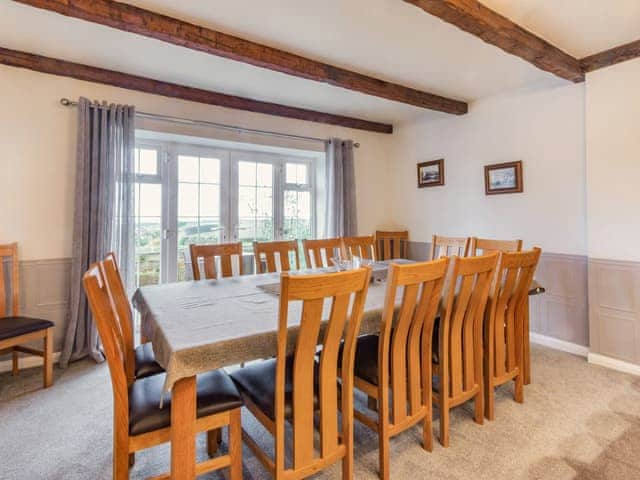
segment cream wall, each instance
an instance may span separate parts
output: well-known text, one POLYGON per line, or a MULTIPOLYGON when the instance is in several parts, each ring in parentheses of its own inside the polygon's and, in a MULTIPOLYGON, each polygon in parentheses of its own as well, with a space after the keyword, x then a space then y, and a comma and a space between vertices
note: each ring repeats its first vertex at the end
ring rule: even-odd
POLYGON ((584 255, 586 251, 586 234, 584 100, 584 84, 521 90, 482 100, 471 104, 469 115, 425 123, 416 123, 397 128, 389 168, 391 192, 391 216, 398 226, 408 227, 412 240, 427 242, 434 233, 450 236, 485 236, 491 238, 523 238, 526 245, 537 245, 547 252, 584 255), (483 165, 522 159, 524 171, 524 194, 485 196, 483 165), (445 158, 445 186, 417 189, 416 184, 416 163, 445 158))
MULTIPOLYGON (((0 144, 4 147, 0 167, 0 243, 19 241, 22 260, 65 258, 71 256, 73 203, 75 172, 76 110, 58 105, 61 97, 76 99, 80 96, 117 103, 134 104, 141 111, 234 124, 242 126, 324 138, 332 136, 354 139, 362 145, 356 153, 357 202, 360 233, 368 233, 389 222, 389 210, 384 196, 387 171, 386 165, 390 136, 203 105, 4 66, 0 66, 0 90, 2 94, 2 108, 0 112, 0 144)), ((225 133, 218 130, 174 128, 167 124, 145 122, 139 126, 182 133, 307 149, 322 148, 321 144, 285 141, 225 133)))
POLYGON ((589 73, 586 82, 586 113, 588 228, 589 256, 593 258, 640 261, 640 82, 640 58, 589 73))

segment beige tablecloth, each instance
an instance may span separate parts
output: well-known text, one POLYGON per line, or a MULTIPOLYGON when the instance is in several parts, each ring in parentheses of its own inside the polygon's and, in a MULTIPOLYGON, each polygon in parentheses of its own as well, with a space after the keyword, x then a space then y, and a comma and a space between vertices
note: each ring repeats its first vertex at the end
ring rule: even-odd
MULTIPOLYGON (((167 371, 166 390, 170 390, 175 382, 180 379, 219 368, 253 360, 275 356, 277 352, 277 333, 279 298, 272 285, 279 282, 280 274, 263 274, 222 279, 183 282, 141 287, 134 293, 133 304, 141 315, 141 327, 143 335, 151 340, 157 361, 167 371)), ((379 331, 379 324, 384 303, 386 284, 375 281, 370 284, 360 333, 374 333, 379 331)), ((300 318, 301 302, 295 302, 290 305, 290 327, 289 344, 293 345, 300 318)), ((329 308, 325 306, 325 319, 329 317, 329 308)))

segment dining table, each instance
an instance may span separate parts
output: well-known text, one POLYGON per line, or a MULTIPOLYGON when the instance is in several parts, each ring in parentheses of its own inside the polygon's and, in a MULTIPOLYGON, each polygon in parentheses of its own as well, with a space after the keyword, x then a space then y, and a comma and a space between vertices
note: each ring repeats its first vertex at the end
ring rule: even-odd
MULTIPOLYGON (((166 371, 165 394, 171 394, 171 479, 194 479, 196 475, 195 429, 196 417, 196 375, 209 371, 276 356, 277 348, 280 273, 260 274, 143 286, 137 289, 132 298, 133 305, 140 314, 141 338, 151 342, 156 360, 166 371)), ((378 333, 386 294, 386 273, 390 263, 414 263, 410 260, 397 259, 390 261, 372 262, 372 278, 365 304, 360 334, 378 333)), ((293 350, 301 316, 301 302, 290 302, 289 307, 288 346, 293 350)), ((289 275, 324 273, 338 270, 333 267, 329 268, 289 272, 289 275)), ((533 283, 530 296, 544 290, 539 284, 533 283)), ((330 313, 328 298, 325 310, 325 326, 330 313)), ((395 305, 400 306, 402 290, 399 289, 395 305)))
MULTIPOLYGON (((189 281, 142 286, 133 294, 132 303, 140 315, 141 338, 151 342, 156 360, 166 371, 165 394, 171 393, 171 479, 195 479, 196 375, 221 368, 276 356, 277 346, 280 273, 268 273, 207 280, 189 281)), ((390 261, 372 263, 372 279, 366 300, 360 334, 378 333, 385 300, 386 286, 384 281, 390 261)), ((290 302, 289 309, 288 341, 290 348, 294 346, 301 316, 301 302, 290 302)), ((288 272, 293 275, 336 271, 336 268, 288 272)), ((330 314, 329 308, 325 308, 325 326, 330 314)), ((395 259, 395 263, 411 263, 411 261, 395 259)), ((396 300, 399 306, 401 295, 400 291, 396 300)))

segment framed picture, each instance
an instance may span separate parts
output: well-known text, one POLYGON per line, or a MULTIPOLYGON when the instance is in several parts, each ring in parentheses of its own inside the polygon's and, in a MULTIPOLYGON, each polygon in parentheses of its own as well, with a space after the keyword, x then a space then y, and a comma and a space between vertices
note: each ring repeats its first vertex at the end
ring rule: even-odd
POLYGON ((515 162, 511 162, 498 164, 488 165, 484 167, 485 173, 485 191, 486 195, 514 193, 518 193, 523 192, 523 186, 522 163, 520 160, 515 162))
POLYGON ((440 159, 433 161, 425 162, 417 164, 418 188, 430 187, 435 186, 440 186, 444 185, 444 159, 440 159))

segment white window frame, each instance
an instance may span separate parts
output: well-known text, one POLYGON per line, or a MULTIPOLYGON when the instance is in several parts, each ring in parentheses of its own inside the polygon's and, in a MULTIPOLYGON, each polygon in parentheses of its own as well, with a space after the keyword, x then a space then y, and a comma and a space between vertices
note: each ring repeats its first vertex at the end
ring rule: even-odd
POLYGON ((158 175, 136 175, 136 182, 145 183, 158 183, 162 185, 161 255, 160 282, 175 281, 177 277, 178 227, 178 159, 179 155, 208 156, 220 159, 220 221, 223 226, 221 242, 235 242, 239 239, 238 194, 238 162, 244 160, 252 162, 268 163, 273 166, 273 240, 284 240, 284 191, 310 191, 311 213, 311 236, 315 238, 317 230, 317 197, 318 193, 316 181, 317 158, 309 156, 297 156, 290 153, 278 153, 258 151, 247 148, 234 148, 204 145, 182 142, 146 139, 136 139, 136 148, 154 149, 158 151, 158 175), (303 164, 307 166, 308 185, 286 184, 286 163, 303 164))

